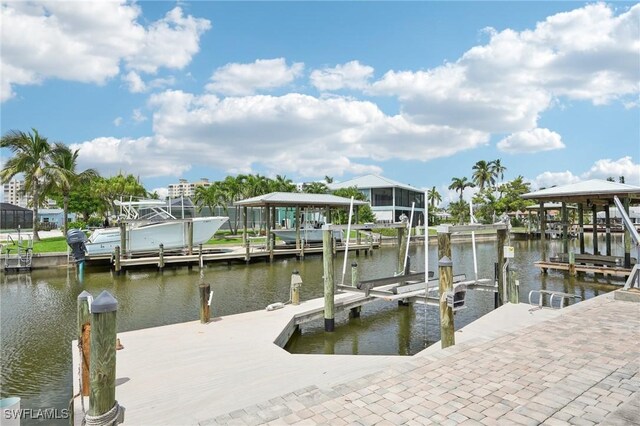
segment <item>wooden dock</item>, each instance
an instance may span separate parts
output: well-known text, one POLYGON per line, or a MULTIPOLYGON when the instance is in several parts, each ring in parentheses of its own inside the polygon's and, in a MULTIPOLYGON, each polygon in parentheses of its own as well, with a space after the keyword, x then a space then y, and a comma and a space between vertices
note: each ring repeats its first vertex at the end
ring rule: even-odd
POLYGON ((573 274, 578 273, 590 273, 608 275, 625 278, 629 276, 631 272, 631 269, 620 267, 597 266, 589 265, 579 265, 581 264, 570 265, 569 263, 557 262, 539 261, 534 263, 534 265, 540 268, 544 274, 549 270, 556 270, 569 272, 573 274))
MULTIPOLYGON (((129 258, 121 257, 119 263, 121 269, 136 267, 154 266, 160 268, 168 266, 193 266, 198 267, 204 263, 221 261, 232 262, 249 262, 258 260, 269 261, 274 258, 285 257, 296 257, 300 258, 312 254, 322 254, 323 249, 321 245, 313 245, 298 249, 284 245, 278 245, 272 252, 261 247, 251 247, 248 252, 245 247, 237 246, 215 249, 205 246, 201 255, 197 248, 193 249, 192 254, 182 253, 165 254, 161 256, 157 253, 143 255, 129 258)), ((379 248, 379 242, 368 244, 349 244, 349 251, 369 253, 373 249, 379 248)), ((107 263, 114 264, 114 255, 87 256, 87 263, 107 263)), ((336 252, 344 251, 344 247, 337 246, 336 252)))

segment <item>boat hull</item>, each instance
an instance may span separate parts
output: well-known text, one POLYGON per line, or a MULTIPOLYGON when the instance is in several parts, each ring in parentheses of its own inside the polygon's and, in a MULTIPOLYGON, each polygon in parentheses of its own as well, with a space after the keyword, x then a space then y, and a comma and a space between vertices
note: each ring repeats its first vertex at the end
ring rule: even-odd
MULTIPOLYGON (((322 229, 300 229, 300 239, 305 243, 322 243, 323 239, 322 229)), ((296 244, 296 230, 284 229, 282 230, 273 230, 272 232, 287 244, 296 244)), ((343 233, 339 230, 334 230, 333 235, 336 240, 341 242, 343 238, 343 233)))
MULTIPOLYGON (((154 222, 130 227, 127 232, 127 239, 126 244, 127 252, 157 251, 162 243, 165 250, 181 249, 187 247, 189 239, 187 221, 179 220, 170 220, 161 222, 154 222)), ((120 228, 115 228, 97 229, 85 244, 88 255, 100 255, 113 253, 116 246, 121 246, 120 228)), ((193 246, 206 243, 228 219, 227 217, 199 217, 192 219, 193 227, 193 246)))

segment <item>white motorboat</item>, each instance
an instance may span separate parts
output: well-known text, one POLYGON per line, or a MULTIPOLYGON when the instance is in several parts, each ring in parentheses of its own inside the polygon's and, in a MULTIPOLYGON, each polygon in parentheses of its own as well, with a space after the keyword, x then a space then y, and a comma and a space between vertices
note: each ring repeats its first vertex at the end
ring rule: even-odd
MULTIPOLYGON (((162 243, 165 250, 173 250, 187 247, 189 240, 189 223, 193 224, 193 237, 192 242, 194 246, 205 243, 209 240, 228 219, 228 217, 218 216, 177 219, 169 213, 166 203, 160 200, 140 200, 142 201, 115 202, 121 209, 121 218, 127 225, 125 245, 127 252, 157 251, 162 243)), ((96 229, 85 244, 87 255, 112 254, 117 246, 121 245, 120 228, 115 228, 96 229)))
MULTIPOLYGON (((300 228, 300 238, 303 243, 313 244, 314 243, 322 243, 323 239, 322 229, 318 229, 310 227, 300 228)), ((296 229, 280 229, 271 231, 286 244, 296 244, 296 229)), ((343 232, 340 230, 333 230, 333 237, 337 240, 335 241, 341 242, 343 238, 343 232)))

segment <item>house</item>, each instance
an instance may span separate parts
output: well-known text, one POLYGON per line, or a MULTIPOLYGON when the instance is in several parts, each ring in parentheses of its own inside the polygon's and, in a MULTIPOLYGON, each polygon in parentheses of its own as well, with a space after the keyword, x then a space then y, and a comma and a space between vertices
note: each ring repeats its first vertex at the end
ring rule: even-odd
POLYGON ((412 203, 415 202, 415 206, 413 226, 424 223, 425 192, 410 185, 401 183, 381 176, 371 174, 338 183, 332 183, 328 185, 329 189, 333 191, 343 188, 355 187, 364 194, 369 202, 378 222, 396 222, 400 221, 400 216, 404 214, 408 217, 410 217, 412 203))
POLYGON ((33 228, 33 211, 13 204, 1 202, 0 205, 0 229, 29 229, 33 228))

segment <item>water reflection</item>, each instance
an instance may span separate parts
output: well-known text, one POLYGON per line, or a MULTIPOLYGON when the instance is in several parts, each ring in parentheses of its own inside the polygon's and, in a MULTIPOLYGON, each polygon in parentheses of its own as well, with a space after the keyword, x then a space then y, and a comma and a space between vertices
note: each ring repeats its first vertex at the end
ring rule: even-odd
MULTIPOLYGON (((208 264, 202 272, 195 268, 166 269, 162 274, 153 269, 130 271, 119 276, 104 268, 88 268, 85 272, 84 285, 80 285, 72 270, 37 270, 28 275, 2 275, 0 290, 0 357, 2 361, 0 389, 1 397, 21 396, 23 408, 66 408, 71 394, 71 340, 75 338, 76 297, 84 289, 96 296, 105 288, 119 300, 118 327, 119 332, 187 321, 197 320, 199 301, 198 285, 202 282, 210 283, 213 294, 211 317, 264 309, 270 303, 289 300, 290 277, 293 270, 298 270, 303 280, 300 299, 305 300, 323 296, 322 261, 321 256, 308 256, 303 262, 291 259, 270 263, 234 264, 208 264)), ((305 324, 301 334, 292 339, 290 350, 303 353, 408 355, 416 353, 439 338, 438 312, 436 308, 422 306, 398 306, 396 302, 376 302, 363 307, 360 318, 349 319, 347 312, 336 319, 336 333, 323 333, 323 322, 305 324)), ((560 273, 541 274, 532 264, 540 259, 541 241, 518 241, 512 243, 516 249, 516 258, 510 262, 520 282, 520 301, 526 302, 529 290, 541 288, 569 292, 588 298, 613 289, 608 278, 588 276, 567 279, 560 273)), ((374 251, 372 256, 350 257, 358 262, 361 280, 391 275, 396 266, 396 250, 391 247, 374 251)), ((493 309, 493 294, 473 291, 467 294, 469 309, 458 312, 455 317, 456 328, 461 327, 493 309)), ((465 273, 469 277, 473 276, 472 253, 470 244, 454 243, 452 247, 455 274, 465 273)), ((496 252, 495 241, 478 243, 479 277, 492 278, 496 252)), ((411 246, 410 251, 412 269, 424 270, 424 246, 411 246)), ((429 263, 433 270, 437 262, 437 249, 431 245, 429 252, 429 263)), ((342 255, 337 255, 335 277, 341 279, 342 255)), ((548 243, 548 254, 557 251, 556 242, 548 243)), ((614 252, 622 253, 622 245, 613 243, 614 252)))

